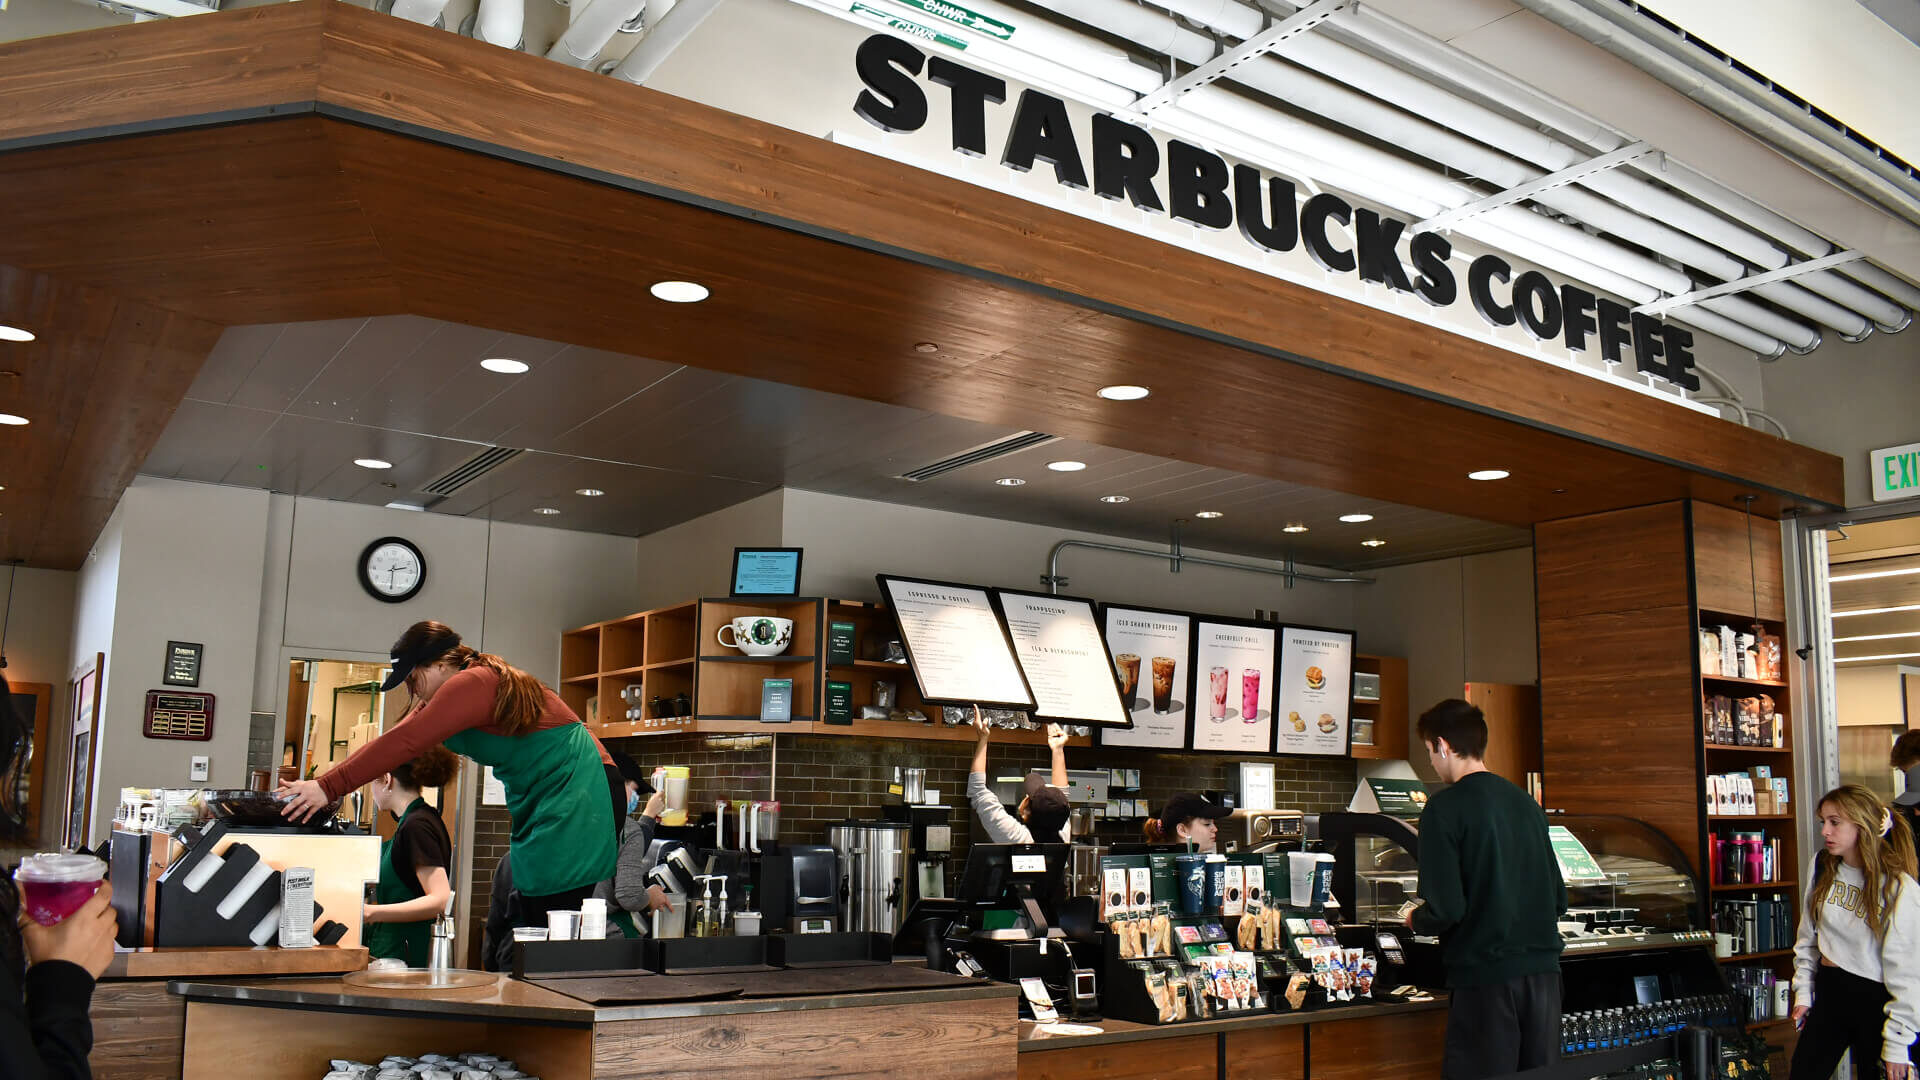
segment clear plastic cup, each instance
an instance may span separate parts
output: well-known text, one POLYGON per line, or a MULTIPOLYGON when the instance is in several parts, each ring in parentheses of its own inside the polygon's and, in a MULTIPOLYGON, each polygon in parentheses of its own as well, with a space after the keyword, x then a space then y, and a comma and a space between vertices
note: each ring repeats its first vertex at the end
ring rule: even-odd
POLYGON ((23 910, 36 922, 44 926, 55 925, 78 910, 101 887, 108 865, 97 857, 75 854, 42 853, 25 857, 13 876, 21 894, 23 910))

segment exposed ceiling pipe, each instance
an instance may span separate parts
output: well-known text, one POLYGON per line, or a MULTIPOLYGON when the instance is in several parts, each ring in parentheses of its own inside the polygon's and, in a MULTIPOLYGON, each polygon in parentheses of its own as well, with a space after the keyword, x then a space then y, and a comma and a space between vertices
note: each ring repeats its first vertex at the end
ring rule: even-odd
POLYGON ((590 0, 546 54, 549 59, 577 68, 591 68, 600 53, 624 24, 640 15, 646 4, 646 0, 590 0))
MULTIPOLYGON (((1330 117, 1383 134, 1401 126, 1388 109, 1418 104, 1419 113, 1439 127, 1467 137, 1451 144, 1427 139, 1425 154, 1506 188, 1516 186, 1553 171, 1573 165, 1589 156, 1543 133, 1318 33, 1289 38, 1276 52, 1366 95, 1351 101, 1320 95, 1330 117)), ((1726 281, 1746 276, 1747 267, 1723 248, 1772 270, 1789 262, 1787 253, 1718 216, 1616 169, 1586 177, 1581 184, 1616 201, 1619 206, 1570 186, 1536 195, 1533 201, 1562 211, 1726 281)), ((1848 336, 1871 332, 1867 317, 1811 294, 1789 281, 1755 287, 1753 292, 1848 336)), ((1266 20, 1262 11, 1237 3, 1214 0, 1163 0, 1174 12, 1194 19, 1213 18, 1212 28, 1237 39, 1256 35, 1266 20)), ((1795 341, 1778 326, 1759 327, 1805 349, 1815 341, 1809 329, 1805 340, 1795 341)), ((1243 81, 1281 80, 1273 63, 1243 81)), ((1877 301, 1887 322, 1899 320, 1897 306, 1877 301)), ((1301 80, 1294 77, 1290 95, 1299 95, 1301 80)))
POLYGON ((390 15, 424 25, 433 26, 440 25, 448 0, 393 0, 390 15))
POLYGON ((1187 554, 1178 548, 1177 531, 1174 543, 1165 551, 1080 540, 1061 540, 1050 549, 1047 572, 1041 579, 1051 593, 1057 593, 1060 586, 1067 581, 1059 573, 1060 556, 1066 548, 1079 548, 1148 558, 1168 562, 1170 572, 1177 572, 1181 564, 1190 563, 1212 567, 1281 577, 1287 580, 1289 587, 1296 581, 1337 584, 1373 584, 1375 579, 1365 577, 1325 575, 1291 569, 1291 565, 1280 567, 1215 559, 1187 554))
POLYGON ((525 0, 480 0, 472 29, 472 37, 499 47, 518 50, 524 48, 525 0))
POLYGON ((650 24, 646 34, 611 72, 613 76, 635 84, 644 84, 667 58, 719 7, 723 0, 677 0, 666 13, 650 24))

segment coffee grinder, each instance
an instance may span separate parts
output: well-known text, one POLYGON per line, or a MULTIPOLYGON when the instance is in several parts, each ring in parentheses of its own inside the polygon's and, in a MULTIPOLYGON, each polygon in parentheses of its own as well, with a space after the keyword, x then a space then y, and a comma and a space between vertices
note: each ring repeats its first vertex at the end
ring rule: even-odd
POLYGON ((884 817, 889 821, 903 822, 909 826, 909 903, 923 899, 942 899, 948 897, 947 878, 952 856, 952 809, 944 805, 914 805, 889 803, 883 806, 884 817))

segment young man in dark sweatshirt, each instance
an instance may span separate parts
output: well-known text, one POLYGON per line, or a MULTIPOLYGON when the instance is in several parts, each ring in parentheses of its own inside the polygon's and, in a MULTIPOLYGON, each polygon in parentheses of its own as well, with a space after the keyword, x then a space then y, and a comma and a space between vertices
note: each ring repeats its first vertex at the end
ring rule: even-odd
POLYGON ((1481 709, 1467 702, 1449 698, 1420 716, 1417 727, 1438 777, 1450 786, 1431 797, 1419 822, 1419 905, 1406 916, 1415 933, 1440 936, 1451 998, 1442 1075, 1445 1080, 1479 1080, 1542 1066, 1558 1059, 1561 1013, 1560 940, 1555 923, 1567 904, 1565 886, 1549 841, 1546 819, 1540 807, 1521 789, 1487 770, 1483 758, 1489 735, 1481 709))

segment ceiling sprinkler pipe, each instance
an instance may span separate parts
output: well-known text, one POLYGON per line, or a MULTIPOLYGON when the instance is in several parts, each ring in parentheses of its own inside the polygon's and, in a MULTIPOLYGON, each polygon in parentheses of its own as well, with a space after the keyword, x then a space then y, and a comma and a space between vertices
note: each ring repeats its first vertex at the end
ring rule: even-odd
POLYGON ((590 0, 548 52, 547 58, 576 68, 591 69, 596 59, 622 25, 641 13, 646 0, 590 0))
POLYGON ((438 25, 449 0, 394 0, 390 13, 396 17, 428 26, 438 25))
POLYGON ((1182 554, 1177 550, 1163 551, 1097 542, 1070 539, 1057 542, 1049 551, 1047 579, 1049 593, 1057 593, 1060 576, 1060 557, 1067 548, 1097 550, 1168 562, 1170 572, 1177 572, 1178 563, 1185 562, 1217 568, 1282 577, 1290 581, 1298 580, 1331 584, 1373 584, 1376 579, 1356 576, 1323 575, 1286 568, 1213 559, 1182 554))
POLYGON ((480 0, 471 35, 476 39, 499 47, 518 50, 524 48, 524 36, 525 0, 480 0))

